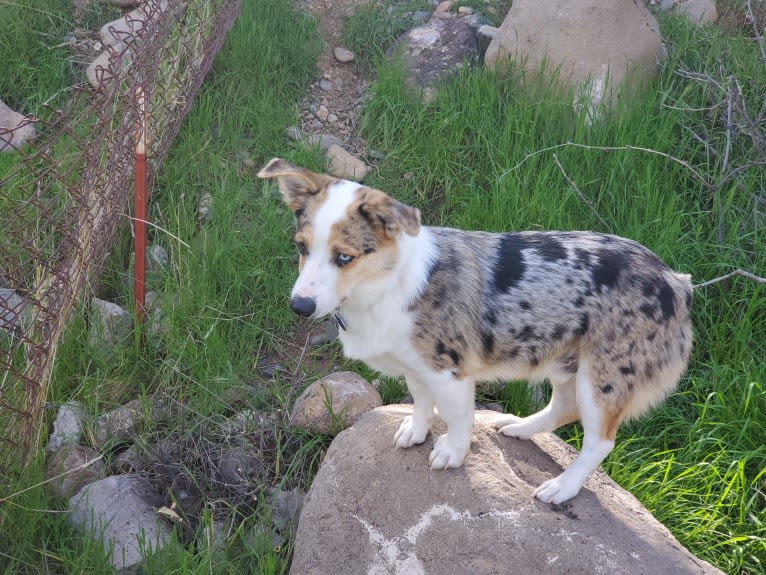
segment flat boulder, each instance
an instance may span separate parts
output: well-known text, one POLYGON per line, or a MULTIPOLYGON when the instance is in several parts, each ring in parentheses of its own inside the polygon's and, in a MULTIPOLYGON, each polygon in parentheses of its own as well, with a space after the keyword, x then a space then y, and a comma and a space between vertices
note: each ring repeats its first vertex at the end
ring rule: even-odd
MULTIPOLYGON (((593 474, 579 495, 563 506, 552 506, 532 498, 533 489, 562 470, 576 455, 573 449, 549 433, 525 442, 500 435, 494 427, 497 412, 477 411, 471 450, 461 469, 431 472, 427 460, 434 441, 430 435, 423 445, 404 450, 392 449, 393 436, 404 416, 411 414, 411 406, 396 405, 381 407, 365 414, 354 426, 335 437, 307 495, 299 521, 291 570, 292 575, 347 574, 437 575, 447 573, 503 574, 508 572, 558 574, 585 573, 594 574, 691 575, 722 574, 719 570, 692 555, 634 498, 600 471, 593 474)), ((447 431, 443 422, 437 418, 433 430, 437 436, 447 431)))

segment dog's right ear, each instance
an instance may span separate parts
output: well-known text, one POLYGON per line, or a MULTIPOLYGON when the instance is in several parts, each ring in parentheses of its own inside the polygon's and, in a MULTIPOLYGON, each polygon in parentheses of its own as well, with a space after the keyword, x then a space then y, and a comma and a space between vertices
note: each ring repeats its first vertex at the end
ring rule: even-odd
POLYGON ((318 193, 325 185, 325 177, 306 169, 294 166, 279 158, 274 158, 258 172, 257 177, 264 179, 278 178, 280 191, 283 199, 291 211, 295 211, 306 203, 306 197, 318 193))

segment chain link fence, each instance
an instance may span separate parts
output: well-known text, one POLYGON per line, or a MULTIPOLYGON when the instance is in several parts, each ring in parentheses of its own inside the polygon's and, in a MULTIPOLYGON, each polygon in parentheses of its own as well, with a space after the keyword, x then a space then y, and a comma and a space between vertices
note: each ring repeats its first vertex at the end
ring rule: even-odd
POLYGON ((140 111, 137 90, 144 92, 148 117, 147 170, 149 180, 156 173, 226 35, 237 16, 242 0, 146 0, 138 11, 130 13, 117 25, 107 26, 101 33, 112 38, 97 63, 89 68, 89 81, 71 88, 65 105, 45 109, 39 118, 28 118, 13 130, 0 128, 0 149, 12 146, 14 131, 33 123, 37 134, 32 144, 10 153, 19 154, 17 163, 0 180, 0 450, 26 463, 39 448, 45 404, 55 353, 77 300, 95 280, 119 228, 129 223, 128 210, 133 193, 136 134, 140 111))

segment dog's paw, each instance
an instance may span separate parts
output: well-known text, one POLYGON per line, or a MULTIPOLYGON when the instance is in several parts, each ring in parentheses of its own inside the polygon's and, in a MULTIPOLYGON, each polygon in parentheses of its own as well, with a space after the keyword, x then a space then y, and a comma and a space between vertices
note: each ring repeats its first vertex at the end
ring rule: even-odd
POLYGON ((499 432, 507 436, 523 440, 528 440, 535 432, 530 426, 525 424, 524 419, 513 415, 505 415, 501 418, 495 421, 495 425, 499 432))
POLYGON ((522 418, 512 414, 503 414, 502 416, 495 420, 495 427, 500 430, 505 427, 509 425, 519 423, 522 419, 522 418))
POLYGON ((541 484, 533 493, 533 496, 546 503, 560 504, 572 498, 578 494, 582 486, 576 482, 572 481, 567 481, 562 474, 541 484))
POLYGON ((429 432, 429 426, 427 422, 420 424, 411 416, 406 416, 400 426, 394 437, 394 444, 395 448, 407 448, 424 442, 429 432))
POLYGON ((449 440, 448 434, 444 434, 436 440, 434 447, 429 456, 429 461, 431 470, 451 468, 458 468, 463 464, 467 451, 467 447, 457 446, 453 445, 449 440))

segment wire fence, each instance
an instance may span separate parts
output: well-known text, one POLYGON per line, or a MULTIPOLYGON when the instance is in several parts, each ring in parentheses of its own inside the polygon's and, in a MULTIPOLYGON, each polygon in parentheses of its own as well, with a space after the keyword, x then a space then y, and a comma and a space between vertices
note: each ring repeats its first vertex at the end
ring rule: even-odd
POLYGON ((0 150, 12 146, 14 131, 33 123, 37 134, 32 144, 10 153, 18 155, 18 161, 0 181, 0 453, 6 452, 26 464, 39 448, 45 404, 57 348, 77 300, 96 279, 119 228, 129 224, 128 211, 133 192, 136 131, 140 112, 137 89, 144 93, 148 115, 147 170, 149 180, 156 173, 198 90, 239 11, 241 0, 145 0, 138 12, 127 15, 121 23, 105 29, 113 41, 90 71, 90 83, 84 81, 67 92, 66 104, 44 109, 39 118, 28 118, 14 130, 0 128, 0 150))

